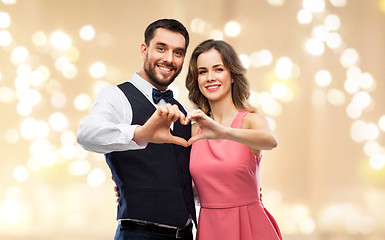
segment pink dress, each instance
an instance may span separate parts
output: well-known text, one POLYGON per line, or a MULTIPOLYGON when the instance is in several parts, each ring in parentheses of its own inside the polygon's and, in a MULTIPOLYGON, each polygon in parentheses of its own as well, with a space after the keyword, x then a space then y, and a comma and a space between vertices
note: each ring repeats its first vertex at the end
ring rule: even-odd
MULTIPOLYGON (((197 233, 197 240, 277 240, 282 239, 280 231, 276 222, 272 216, 264 207, 259 198, 259 165, 262 157, 257 157, 252 154, 246 145, 229 140, 215 139, 208 140, 204 139, 194 143, 192 147, 190 163, 190 171, 199 194, 201 207, 199 217, 197 233)), ((247 112, 239 111, 231 125, 232 128, 241 128, 242 121, 247 112)))

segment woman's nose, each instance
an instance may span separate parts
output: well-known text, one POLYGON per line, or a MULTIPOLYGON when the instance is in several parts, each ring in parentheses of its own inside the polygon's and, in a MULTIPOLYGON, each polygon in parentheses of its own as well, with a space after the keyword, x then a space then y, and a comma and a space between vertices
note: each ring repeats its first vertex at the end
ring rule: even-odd
POLYGON ((215 76, 212 71, 208 71, 207 77, 207 81, 210 82, 215 80, 215 76))

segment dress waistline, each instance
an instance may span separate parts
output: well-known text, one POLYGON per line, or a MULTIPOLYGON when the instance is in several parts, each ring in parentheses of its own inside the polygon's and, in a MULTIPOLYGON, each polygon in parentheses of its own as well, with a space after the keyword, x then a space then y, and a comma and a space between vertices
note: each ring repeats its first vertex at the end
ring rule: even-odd
POLYGON ((219 204, 202 204, 201 202, 201 208, 212 209, 217 209, 232 208, 245 206, 253 204, 262 204, 259 200, 259 199, 255 200, 251 200, 246 202, 236 203, 231 203, 225 204, 227 203, 219 204))

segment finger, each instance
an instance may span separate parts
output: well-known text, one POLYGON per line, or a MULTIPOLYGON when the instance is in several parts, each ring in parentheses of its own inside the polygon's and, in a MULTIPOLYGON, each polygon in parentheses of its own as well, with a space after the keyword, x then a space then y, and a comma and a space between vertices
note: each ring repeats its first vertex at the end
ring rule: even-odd
POLYGON ((184 115, 179 109, 177 105, 172 105, 172 109, 174 114, 171 116, 169 117, 172 119, 169 119, 173 122, 177 121, 178 119, 182 120, 180 121, 183 122, 184 115))
POLYGON ((169 139, 171 144, 172 143, 185 147, 188 147, 189 146, 188 142, 184 139, 180 137, 173 136, 169 139))
POLYGON ((187 116, 186 115, 184 125, 186 125, 190 123, 191 121, 191 119, 187 116))
POLYGON ((193 119, 192 120, 192 116, 199 110, 197 109, 195 109, 191 111, 187 114, 186 119, 186 124, 190 123, 193 119))
POLYGON ((167 104, 166 107, 168 112, 167 113, 166 119, 169 121, 175 121, 177 120, 173 120, 176 114, 176 110, 175 109, 171 104, 167 104))
POLYGON ((200 111, 197 109, 195 109, 191 111, 186 115, 189 116, 190 116, 200 111))
POLYGON ((157 110, 162 118, 167 119, 167 117, 169 113, 169 109, 167 108, 167 104, 166 106, 162 106, 157 109, 157 110))
POLYGON ((206 115, 201 111, 195 111, 193 112, 189 115, 190 119, 195 121, 200 118, 203 119, 207 117, 207 115, 206 115))
POLYGON ((117 186, 114 187, 115 195, 115 196, 119 197, 120 195, 119 190, 117 186))
POLYGON ((173 105, 174 111, 175 109, 176 115, 174 119, 173 118, 174 122, 178 120, 179 118, 180 123, 184 125, 187 125, 189 122, 186 117, 184 113, 181 111, 177 105, 173 105))

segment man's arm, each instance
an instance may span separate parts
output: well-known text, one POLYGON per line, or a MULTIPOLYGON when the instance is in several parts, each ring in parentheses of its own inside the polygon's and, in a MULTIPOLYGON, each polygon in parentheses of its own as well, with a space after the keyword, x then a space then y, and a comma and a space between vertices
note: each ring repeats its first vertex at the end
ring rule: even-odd
POLYGON ((142 149, 146 147, 146 145, 139 145, 134 141, 132 139, 137 125, 131 125, 132 119, 132 111, 131 106, 124 94, 117 86, 110 86, 103 89, 98 95, 91 109, 90 114, 82 119, 79 127, 77 141, 84 149, 95 152, 104 154, 114 151, 120 151, 138 149, 142 149))

